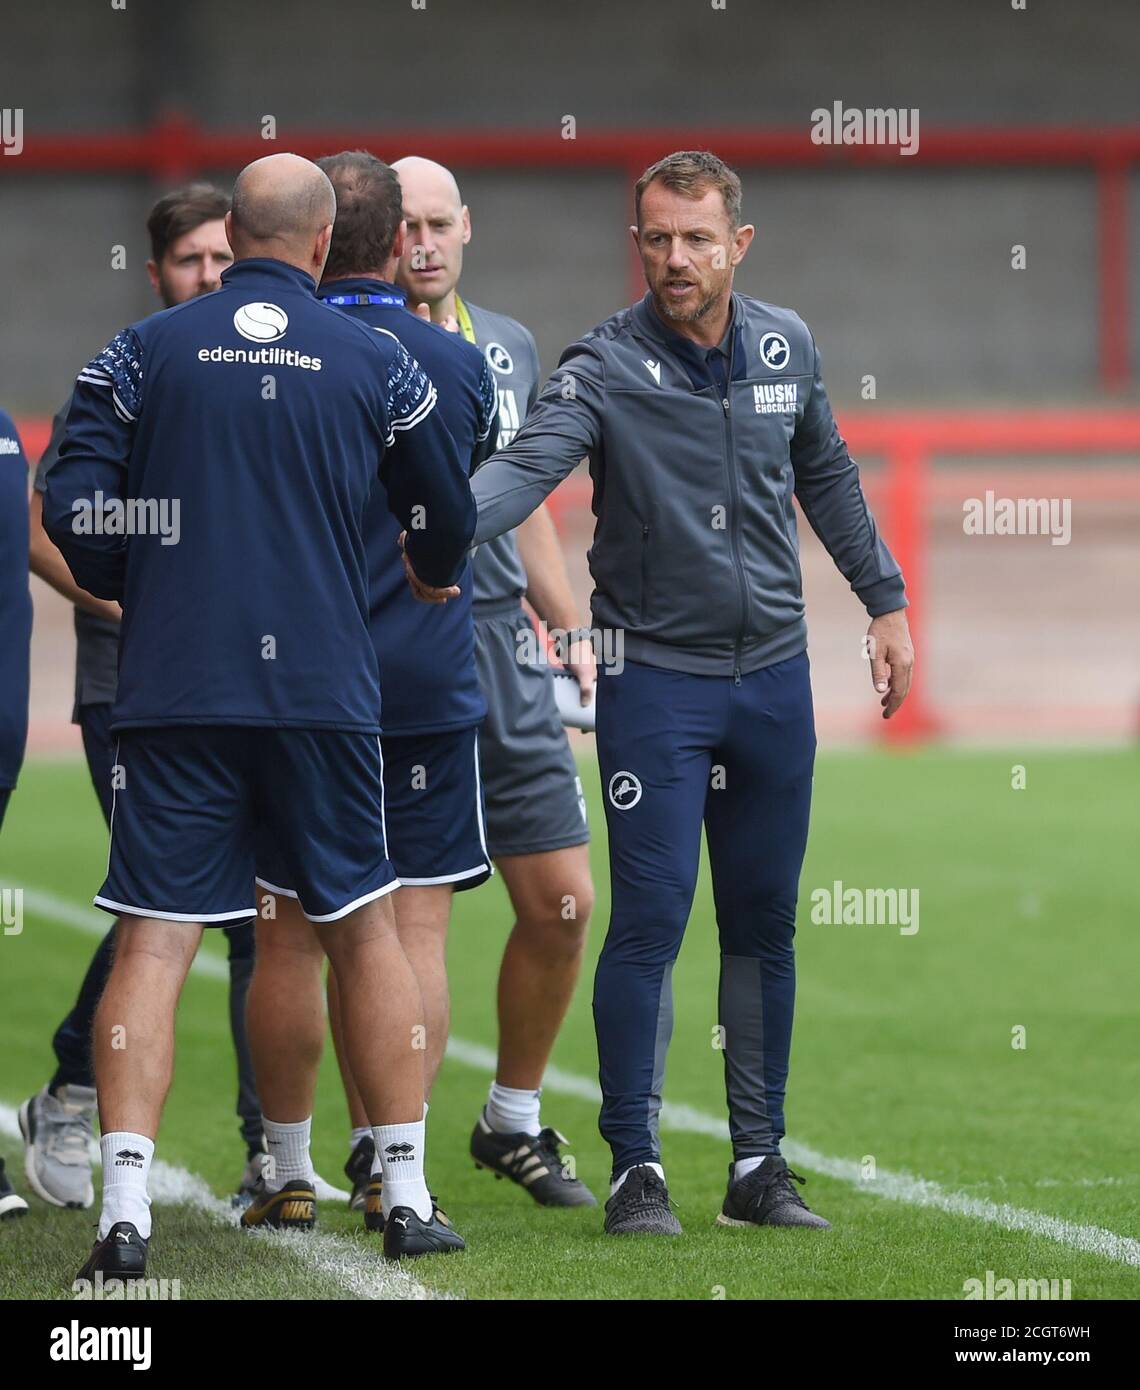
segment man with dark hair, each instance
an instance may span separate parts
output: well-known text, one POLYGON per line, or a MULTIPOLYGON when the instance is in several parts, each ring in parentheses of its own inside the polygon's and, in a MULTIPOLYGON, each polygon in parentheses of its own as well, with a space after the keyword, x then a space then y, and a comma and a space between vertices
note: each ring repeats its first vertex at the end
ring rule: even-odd
MULTIPOLYGON (((20 1122, 25 1140, 25 1171, 32 1190, 51 1205, 87 1209, 94 1200, 90 1151, 96 1096, 90 1043, 94 1014, 112 964, 115 933, 112 926, 94 954, 73 1007, 52 1037, 57 1066, 49 1082, 20 1108, 20 1122)), ((111 733, 111 711, 116 692, 121 611, 119 603, 96 598, 77 586, 64 559, 43 529, 42 504, 47 478, 58 460, 71 397, 54 417, 51 438, 36 470, 30 509, 30 563, 32 571, 75 605, 76 673, 73 721, 80 726, 89 773, 105 820, 110 826, 115 740, 111 733)), ((145 264, 152 287, 166 309, 216 290, 233 257, 223 229, 229 198, 211 184, 195 183, 168 192, 153 206, 146 223, 153 255, 145 264)), ((259 1108, 245 1026, 245 1002, 253 965, 254 933, 251 923, 226 927, 230 976, 230 1021, 238 1072, 237 1112, 248 1157, 238 1188, 239 1201, 247 1201, 266 1158, 259 1108)))
MULTIPOLYGON (((386 268, 403 222, 401 181, 392 167, 367 151, 356 150, 325 157, 317 162, 330 178, 337 193, 337 221, 322 284, 351 277, 362 267, 386 268)), ((405 323, 403 315, 395 315, 397 322, 405 323)), ((392 310, 400 306, 379 305, 392 310)))
POLYGON ((902 576, 865 504, 857 468, 835 426, 812 334, 794 312, 733 292, 733 272, 748 250, 755 228, 739 223, 739 179, 714 155, 683 150, 652 166, 637 184, 637 223, 631 229, 648 285, 647 295, 568 347, 522 430, 475 475, 479 544, 515 526, 588 454, 597 520, 591 555, 594 624, 625 632, 625 665, 599 681, 597 739, 609 832, 612 908, 593 993, 602 1091, 601 1129, 614 1154, 606 1232, 678 1234, 661 1163, 658 1122, 672 1016, 671 975, 696 888, 702 824, 708 843, 721 952, 719 1012, 733 1157, 719 1222, 728 1225, 828 1226, 804 1204, 780 1151, 795 988, 793 941, 799 876, 807 838, 815 740, 793 496, 870 615, 871 680, 889 719, 907 695, 913 661, 902 576))
MULTIPOLYGON (((446 940, 453 893, 480 886, 492 872, 485 841, 477 737, 485 709, 475 667, 469 562, 456 577, 457 590, 443 606, 421 603, 409 591, 399 550, 399 527, 389 510, 383 488, 375 490, 363 524, 369 575, 369 627, 381 674, 385 812, 390 858, 402 885, 393 898, 397 932, 417 977, 424 1003, 425 1112, 446 1045, 449 1015, 446 940)), ((408 312, 393 277, 404 242, 400 183, 389 166, 365 151, 346 151, 317 161, 336 191, 338 214, 319 294, 325 303, 403 344, 428 371, 439 395, 437 408, 469 469, 490 451, 496 399, 492 370, 477 349, 408 312)), ((291 1071, 315 1068, 324 1032, 320 1004, 320 955, 271 844, 258 859, 259 882, 279 896, 272 920, 258 923, 258 960, 249 1006, 250 1035, 258 1070, 286 1059, 291 1071)), ((329 1010, 353 1126, 347 1173, 353 1184, 353 1206, 364 1208, 367 1230, 383 1231, 390 1204, 367 1116, 344 1045, 340 989, 329 977, 329 1010)), ((272 1193, 246 1211, 245 1224, 256 1224, 274 1214, 272 1193)))
MULTIPOLYGON (((479 547, 474 557, 474 607, 477 671, 489 712, 480 730, 480 755, 487 801, 488 846, 505 883, 515 918, 501 962, 496 1000, 499 1032, 495 1075, 473 1127, 469 1148, 477 1166, 509 1179, 543 1206, 596 1205, 594 1197, 580 1180, 569 1178, 559 1148, 566 1139, 540 1116, 542 1078, 577 983, 593 901, 584 795, 575 760, 557 709, 551 665, 532 656, 534 631, 522 602, 525 595, 542 622, 571 636, 567 657, 584 705, 591 697, 597 671, 588 634, 584 636, 553 520, 541 506, 516 530, 479 547)), ((500 396, 495 447, 507 445, 535 401, 541 378, 535 338, 522 323, 459 296, 464 250, 471 237, 471 218, 452 172, 431 160, 410 156, 397 161, 409 233, 398 275, 411 302, 428 307, 434 323, 450 326, 481 350, 494 372, 500 396)))
MULTIPOLYGON (((315 297, 332 234, 336 195, 322 170, 293 154, 258 159, 239 174, 225 229, 235 256, 218 291, 129 326, 80 373, 58 464, 48 477, 43 520, 78 582, 97 596, 123 599, 124 625, 113 727, 118 735, 115 813, 107 876, 94 902, 119 917, 115 959, 93 1030, 105 1176, 97 1243, 81 1274, 143 1275, 151 1223, 148 1175, 174 1061, 173 1016, 203 929, 254 917, 258 835, 272 842, 339 980, 347 1051, 385 1168, 385 1200, 392 1203, 383 1249, 390 1259, 463 1245, 435 1219, 424 1179, 423 1056, 412 1044, 423 1019, 418 983, 397 936, 389 898, 399 884, 386 853, 379 726, 379 671, 369 636, 363 517, 377 477, 404 529, 408 558, 433 586, 450 586, 469 545, 475 514, 468 482, 424 371, 397 341, 326 309, 315 297), (127 515, 130 525, 93 525, 93 515, 127 515), (115 1046, 122 1027, 131 1046, 115 1046)), ((281 1065, 266 1071, 263 1124, 271 1156, 289 1194, 282 1215, 311 1226, 317 1205, 311 1179, 291 1176, 312 1098, 311 1080, 281 1065)))
POLYGON ((192 183, 168 192, 154 204, 147 218, 146 226, 151 245, 151 259, 147 267, 154 288, 169 305, 193 296, 175 282, 175 276, 182 269, 199 271, 197 293, 207 292, 206 287, 217 288, 221 269, 232 263, 232 254, 224 240, 217 241, 216 224, 222 224, 229 209, 229 200, 222 191, 207 183, 192 183), (204 229, 201 238, 190 238, 198 229, 204 229))

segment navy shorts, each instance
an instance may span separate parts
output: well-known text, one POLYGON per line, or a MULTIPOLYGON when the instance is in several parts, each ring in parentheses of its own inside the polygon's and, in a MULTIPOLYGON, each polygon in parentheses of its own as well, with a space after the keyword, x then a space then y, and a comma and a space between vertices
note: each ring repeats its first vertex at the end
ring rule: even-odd
MULTIPOLYGON (((407 886, 451 885, 458 892, 484 883, 493 872, 486 842, 482 786, 478 757, 478 728, 413 735, 385 735, 381 738, 388 855, 400 883, 407 886)), ((265 888, 294 897, 294 884, 273 845, 259 843, 257 879, 265 888)))
POLYGON ((108 875, 94 903, 111 912, 224 926, 255 915, 255 876, 261 843, 270 840, 307 917, 315 921, 334 921, 399 886, 385 847, 382 763, 378 737, 366 733, 263 727, 181 726, 123 730, 118 738, 108 875))

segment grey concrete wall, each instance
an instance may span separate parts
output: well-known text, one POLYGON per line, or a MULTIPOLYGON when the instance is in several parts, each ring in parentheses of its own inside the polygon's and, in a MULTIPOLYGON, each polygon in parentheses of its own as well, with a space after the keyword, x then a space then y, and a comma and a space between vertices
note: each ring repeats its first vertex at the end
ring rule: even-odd
MULTIPOLYGON (((100 0, 56 0, 6 8, 0 52, 0 105, 23 107, 27 130, 133 129, 166 109, 181 109, 208 126, 255 130, 262 114, 276 115, 281 147, 294 129, 555 128, 565 113, 589 127, 692 127, 806 124, 817 105, 918 106, 923 123, 1127 123, 1139 118, 1134 74, 1140 69, 1140 8, 1129 0, 1032 0, 1024 13, 999 0, 948 3, 730 0, 721 12, 707 0, 429 0, 420 12, 407 0, 330 0, 326 3, 128 0, 125 13, 100 0)), ((835 399, 857 399, 861 377, 875 374, 880 401, 976 398, 1068 399, 1096 391, 1095 188, 1084 171, 982 170, 935 172, 902 160, 890 171, 742 171, 758 240, 740 275, 741 289, 799 308, 817 333, 835 399), (1009 269, 1012 243, 1028 246, 1027 271, 1009 269)), ((120 325, 154 307, 142 273, 144 211, 160 190, 143 179, 22 174, 19 159, 0 159, 0 399, 18 412, 46 411, 62 396, 76 367, 120 325), (127 271, 109 269, 113 244, 128 247, 127 271)), ((519 316, 534 328, 548 370, 562 346, 629 298, 629 190, 620 174, 551 170, 460 173, 476 224, 464 285, 471 297, 519 316)), ((1135 180, 1133 245, 1140 252, 1140 183, 1135 180)))
POLYGON ((382 124, 397 118, 428 125, 536 124, 574 111, 580 121, 626 125, 799 122, 819 104, 918 106, 930 122, 1125 122, 1136 118, 1135 76, 1140 58, 1140 18, 1133 0, 1029 0, 1023 13, 1004 0, 727 0, 721 12, 708 0, 427 0, 421 12, 407 0, 126 0, 126 11, 112 11, 110 0, 45 0, 5 7, 0 71, 8 104, 38 109, 52 127, 78 126, 89 120, 127 126, 150 101, 174 101, 215 124, 241 123, 269 110, 285 121, 382 124))

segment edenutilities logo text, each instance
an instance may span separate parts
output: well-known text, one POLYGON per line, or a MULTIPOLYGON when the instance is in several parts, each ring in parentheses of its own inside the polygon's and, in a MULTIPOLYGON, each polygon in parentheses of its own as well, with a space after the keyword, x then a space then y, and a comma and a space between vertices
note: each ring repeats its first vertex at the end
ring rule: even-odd
POLYGON ((252 342, 264 345, 254 349, 214 347, 198 349, 197 356, 199 361, 221 363, 247 363, 259 365, 292 366, 315 371, 322 370, 321 358, 298 352, 294 349, 269 346, 285 336, 289 321, 286 312, 278 306, 267 302, 253 302, 239 307, 233 318, 234 327, 241 336, 252 342))

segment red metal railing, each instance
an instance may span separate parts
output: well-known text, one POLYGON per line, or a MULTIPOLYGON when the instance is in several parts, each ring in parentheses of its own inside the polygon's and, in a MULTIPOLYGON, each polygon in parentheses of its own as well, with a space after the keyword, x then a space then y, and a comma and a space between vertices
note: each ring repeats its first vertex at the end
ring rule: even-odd
MULTIPOLYGON (((1068 409, 844 411, 839 422, 853 457, 882 457, 885 467, 863 471, 864 486, 884 536, 905 576, 909 606, 908 620, 917 651, 925 648, 930 513, 937 503, 951 503, 959 513, 964 497, 981 496, 995 483, 994 471, 975 468, 938 469, 934 464, 938 456, 1048 456, 1129 455, 1140 458, 1140 409, 1091 408, 1068 409)), ((870 732, 902 743, 934 736, 943 729, 943 715, 925 687, 922 664, 906 705, 886 724, 876 718, 870 732)), ((1078 484, 1083 500, 1140 502, 1140 468, 1082 471, 1078 479, 1069 471, 1052 486, 1078 484)), ((560 486, 548 502, 561 529, 570 510, 590 506, 591 480, 579 471, 560 486)), ((1001 469, 1000 485, 1009 496, 1039 496, 1046 476, 1040 468, 1001 469)))
MULTIPOLYGON (((807 125, 781 129, 726 128, 580 129, 574 140, 562 140, 560 130, 341 129, 284 131, 276 142, 264 141, 255 126, 246 131, 207 131, 182 117, 171 115, 145 129, 67 134, 27 130, 22 155, 0 160, 0 177, 39 173, 86 175, 105 173, 140 174, 168 184, 208 170, 236 169, 275 148, 287 148, 311 158, 342 148, 369 147, 387 158, 414 152, 463 169, 609 169, 622 173, 629 189, 645 167, 671 148, 710 148, 740 167, 833 168, 853 166, 895 170, 899 174, 930 167, 995 167, 1086 168, 1096 176, 1098 243, 1089 253, 1098 257, 1098 354, 1104 388, 1117 391, 1131 380, 1129 174, 1140 161, 1140 127, 923 128, 917 152, 904 158, 890 145, 813 145, 807 125)), ((631 296, 640 295, 640 268, 630 260, 631 296)))

